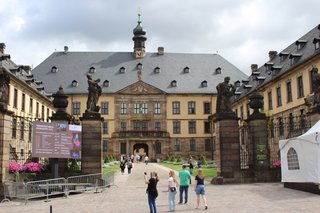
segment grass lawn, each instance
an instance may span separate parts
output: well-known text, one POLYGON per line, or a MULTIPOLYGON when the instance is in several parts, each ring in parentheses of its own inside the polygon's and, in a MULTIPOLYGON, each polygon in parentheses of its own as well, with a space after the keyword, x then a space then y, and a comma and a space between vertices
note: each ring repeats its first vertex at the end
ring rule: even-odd
POLYGON ((116 171, 120 170, 120 165, 119 164, 115 164, 115 165, 105 168, 103 168, 103 174, 107 173, 107 172, 111 171, 118 172, 116 171))
MULTIPOLYGON (((205 179, 211 179, 216 176, 217 176, 216 168, 202 168, 202 171, 203 169, 205 175, 205 179)), ((174 170, 179 171, 182 169, 182 165, 176 165, 168 163, 159 163, 160 165, 170 168, 174 170)), ((193 174, 191 175, 195 176, 197 174, 197 170, 199 169, 195 168, 193 170, 193 174)))

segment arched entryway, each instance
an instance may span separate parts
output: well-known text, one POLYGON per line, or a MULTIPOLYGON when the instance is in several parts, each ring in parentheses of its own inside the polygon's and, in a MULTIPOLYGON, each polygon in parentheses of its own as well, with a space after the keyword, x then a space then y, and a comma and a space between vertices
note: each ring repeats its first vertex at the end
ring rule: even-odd
POLYGON ((146 155, 150 156, 149 155, 149 148, 147 144, 145 143, 136 143, 135 145, 134 143, 133 150, 134 155, 138 154, 139 155, 142 157, 144 157, 146 155))

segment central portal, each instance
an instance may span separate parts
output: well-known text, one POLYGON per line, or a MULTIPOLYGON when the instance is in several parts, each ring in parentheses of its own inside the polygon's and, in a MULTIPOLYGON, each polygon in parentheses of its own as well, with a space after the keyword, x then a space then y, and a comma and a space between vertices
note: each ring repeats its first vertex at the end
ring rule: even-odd
POLYGON ((147 155, 149 156, 149 154, 148 145, 145 143, 136 143, 135 145, 134 143, 133 150, 134 155, 138 154, 139 155, 143 158, 143 157, 147 155))

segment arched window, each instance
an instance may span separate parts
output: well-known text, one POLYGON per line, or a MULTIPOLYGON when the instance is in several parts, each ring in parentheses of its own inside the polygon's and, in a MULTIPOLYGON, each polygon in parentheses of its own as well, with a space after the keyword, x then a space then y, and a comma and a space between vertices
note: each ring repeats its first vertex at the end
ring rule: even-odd
POLYGON ((90 73, 95 73, 96 70, 95 67, 90 67, 89 72, 90 73))
POLYGON ((125 73, 126 72, 126 68, 125 67, 121 67, 119 70, 120 73, 125 73))
POLYGON ((57 73, 58 72, 58 68, 55 66, 54 65, 51 69, 52 74, 53 73, 57 73))
POLYGON ((72 81, 72 86, 75 87, 79 86, 78 85, 78 82, 75 80, 72 81))
POLYGON ((207 87, 207 81, 205 79, 203 82, 202 80, 201 87, 207 87))
POLYGON ((137 69, 140 70, 144 69, 143 68, 143 65, 140 63, 137 64, 137 69))
POLYGON ((109 87, 110 86, 110 82, 107 80, 106 79, 103 83, 104 88, 105 87, 109 87))
POLYGON ((158 67, 154 68, 154 73, 160 73, 160 69, 161 68, 158 67))
POLYGON ((298 170, 300 169, 299 164, 298 156, 296 151, 295 149, 291 147, 288 151, 287 154, 288 170, 298 170))
POLYGON ((217 67, 215 71, 215 74, 221 74, 221 67, 217 67))
POLYGON ((184 69, 184 73, 190 73, 190 68, 189 67, 185 67, 184 69))
POLYGON ((177 87, 177 81, 175 80, 174 79, 171 83, 171 87, 177 87))

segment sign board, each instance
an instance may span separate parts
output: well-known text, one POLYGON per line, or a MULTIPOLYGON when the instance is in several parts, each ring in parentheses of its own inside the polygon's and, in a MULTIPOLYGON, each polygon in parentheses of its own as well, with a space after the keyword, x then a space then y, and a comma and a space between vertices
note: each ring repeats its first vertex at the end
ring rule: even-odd
POLYGON ((77 125, 70 125, 63 123, 53 123, 37 122, 33 122, 33 136, 32 153, 32 157, 62 158, 74 158, 78 159, 81 158, 81 126, 77 125))

